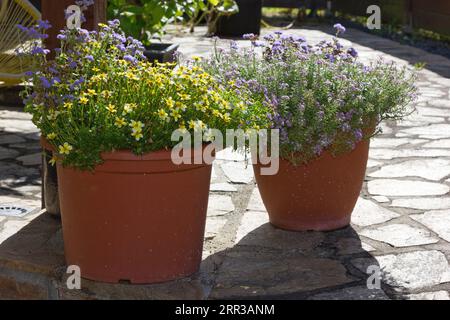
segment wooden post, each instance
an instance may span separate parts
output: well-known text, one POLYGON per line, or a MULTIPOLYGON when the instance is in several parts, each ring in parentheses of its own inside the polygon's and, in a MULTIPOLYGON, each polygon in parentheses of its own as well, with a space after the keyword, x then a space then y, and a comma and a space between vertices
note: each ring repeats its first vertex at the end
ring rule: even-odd
MULTIPOLYGON (((56 37, 60 30, 66 26, 65 11, 69 6, 75 4, 75 0, 42 0, 42 20, 48 20, 53 27, 48 30, 49 37, 46 42, 46 48, 53 49, 59 47, 59 42, 56 37)), ((87 11, 83 12, 86 18, 86 22, 82 26, 84 29, 93 30, 97 28, 98 24, 106 21, 106 0, 94 0, 94 5, 89 7, 87 11)))
MULTIPOLYGON (((71 5, 75 4, 75 0, 41 0, 42 20, 48 20, 53 27, 47 31, 49 36, 45 43, 46 47, 51 50, 59 47, 60 41, 56 38, 60 31, 66 27, 67 23, 65 16, 65 10, 71 5)), ((60 216, 60 210, 58 192, 57 173, 55 167, 49 164, 52 154, 50 151, 44 150, 43 155, 42 178, 42 205, 50 215, 60 216)), ((97 28, 99 23, 106 22, 106 0, 94 0, 94 5, 89 7, 84 13, 86 21, 82 26, 83 29, 93 30, 97 28)))
POLYGON ((413 16, 412 12, 413 8, 412 0, 404 0, 403 7, 404 5, 404 12, 403 31, 407 33, 412 33, 413 29, 413 16))

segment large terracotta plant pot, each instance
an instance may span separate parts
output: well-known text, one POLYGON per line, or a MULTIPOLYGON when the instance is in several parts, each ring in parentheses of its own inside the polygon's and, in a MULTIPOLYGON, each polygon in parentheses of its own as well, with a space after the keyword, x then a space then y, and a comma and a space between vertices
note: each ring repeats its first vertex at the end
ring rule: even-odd
POLYGON ((339 229, 350 224, 351 214, 355 206, 363 184, 368 157, 369 140, 358 143, 356 148, 351 152, 334 157, 328 152, 323 153, 320 157, 304 165, 295 166, 284 159, 280 159, 280 169, 276 175, 260 175, 261 164, 254 165, 256 180, 264 203, 269 214, 271 224, 282 229, 297 231, 304 231, 308 230, 323 231, 339 229))
POLYGON ((105 163, 95 168, 94 172, 76 170, 58 165, 58 178, 66 261, 68 265, 76 265, 80 267, 82 277, 94 280, 113 283, 123 281, 134 283, 151 283, 167 281, 193 274, 198 270, 201 261, 211 172, 211 165, 173 165, 170 151, 160 151, 141 156, 136 156, 126 150, 102 155, 105 163))

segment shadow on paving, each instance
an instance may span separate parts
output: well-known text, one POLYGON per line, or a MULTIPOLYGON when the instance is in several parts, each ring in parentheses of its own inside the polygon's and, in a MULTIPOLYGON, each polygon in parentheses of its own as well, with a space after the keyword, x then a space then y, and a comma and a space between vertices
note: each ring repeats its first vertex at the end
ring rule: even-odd
POLYGON ((278 229, 267 223, 245 235, 234 247, 223 252, 224 258, 216 273, 215 285, 209 298, 216 299, 342 299, 388 299, 383 290, 371 290, 367 288, 367 278, 366 267, 360 270, 351 263, 352 259, 363 258, 367 266, 379 267, 378 262, 366 251, 362 247, 360 239, 354 229, 350 227, 332 232, 292 232, 278 229))
MULTIPOLYGON (((377 261, 361 247, 361 242, 355 231, 350 227, 334 232, 290 232, 277 229, 268 224, 263 225, 244 236, 234 247, 208 256, 202 263, 200 271, 191 277, 165 283, 150 285, 106 284, 82 279, 82 290, 68 290, 65 284, 66 280, 63 242, 60 221, 44 213, 0 245, 0 298, 35 299, 205 299, 388 299, 383 290, 369 290, 366 285, 368 276, 365 270, 353 265, 351 260, 361 258, 366 265, 378 266, 377 261)), ((383 284, 383 289, 389 293, 390 288, 383 284)))
MULTIPOLYGON (((6 129, 0 129, 0 196, 23 197, 29 196, 27 188, 31 186, 40 187, 41 183, 41 163, 26 163, 29 161, 34 161, 34 156, 42 151, 39 142, 39 133, 21 132, 15 130, 9 131, 7 127, 6 129)), ((19 121, 28 121, 24 120, 13 119, 19 121)))

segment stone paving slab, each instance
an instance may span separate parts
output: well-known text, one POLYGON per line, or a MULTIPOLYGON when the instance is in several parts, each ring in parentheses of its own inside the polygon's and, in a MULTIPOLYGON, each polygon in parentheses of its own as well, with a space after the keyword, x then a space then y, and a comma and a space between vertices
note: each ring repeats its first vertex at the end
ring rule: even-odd
MULTIPOLYGON (((29 117, 18 109, 0 107, 0 205, 9 204, 36 210, 23 217, 8 217, 0 215, 0 298, 99 299, 216 299, 220 298, 335 299, 395 299, 448 300, 450 289, 450 170, 450 60, 359 31, 349 29, 343 38, 358 50, 363 61, 373 60, 382 55, 386 61, 392 60, 404 65, 423 62, 427 65, 419 74, 420 95, 416 111, 403 121, 382 123, 383 133, 372 141, 366 179, 349 227, 332 232, 288 232, 270 226, 267 213, 254 180, 252 168, 245 163, 245 155, 226 150, 218 154, 214 165, 202 264, 199 272, 189 278, 162 284, 141 286, 101 284, 83 279, 81 291, 68 290, 65 285, 65 267, 60 222, 43 212, 36 213, 40 205, 40 171, 38 134, 29 117), (380 268, 381 286, 370 290, 366 284, 370 279, 370 270, 380 268)), ((181 44, 181 51, 185 57, 209 54, 214 40, 202 37, 206 30, 199 27, 194 34, 171 34, 167 38, 181 44)), ((315 42, 325 37, 331 38, 333 30, 328 25, 289 30, 315 42)), ((219 42, 221 48, 229 45, 227 39, 219 42)))

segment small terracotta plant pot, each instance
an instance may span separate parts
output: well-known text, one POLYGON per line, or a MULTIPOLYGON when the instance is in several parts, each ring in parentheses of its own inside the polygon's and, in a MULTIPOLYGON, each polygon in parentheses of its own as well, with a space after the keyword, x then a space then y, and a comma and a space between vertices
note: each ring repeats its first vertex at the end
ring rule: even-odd
POLYGON ((304 165, 295 166, 287 160, 281 159, 279 171, 276 175, 260 175, 261 164, 254 165, 254 171, 261 196, 269 215, 271 224, 282 229, 297 231, 305 231, 309 230, 320 231, 334 230, 345 227, 350 224, 351 215, 360 193, 365 175, 370 141, 366 140, 359 143, 352 152, 333 157, 329 152, 325 152, 318 158, 304 165))
POLYGON ((58 177, 66 261, 68 265, 76 265, 80 267, 82 277, 93 280, 114 283, 125 281, 136 284, 163 282, 191 275, 198 270, 201 261, 211 173, 211 165, 202 164, 198 165, 191 164, 175 165, 171 159, 171 152, 163 150, 141 156, 137 156, 128 151, 120 151, 103 154, 104 163, 96 167, 94 172, 78 170, 58 164, 58 177))

